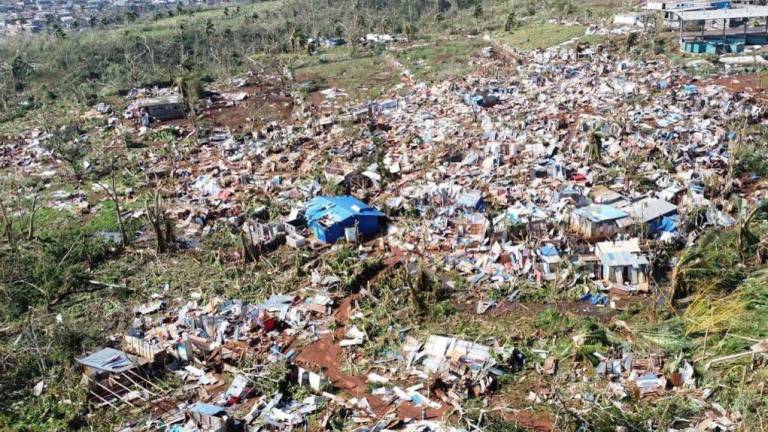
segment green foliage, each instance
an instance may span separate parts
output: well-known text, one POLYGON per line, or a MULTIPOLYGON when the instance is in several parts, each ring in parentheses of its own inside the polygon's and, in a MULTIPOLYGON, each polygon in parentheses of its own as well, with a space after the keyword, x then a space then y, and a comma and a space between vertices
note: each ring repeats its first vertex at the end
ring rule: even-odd
POLYGON ((701 238, 693 248, 686 249, 676 264, 672 274, 672 297, 679 298, 693 293, 732 292, 748 275, 748 269, 740 260, 738 242, 738 233, 734 231, 710 231, 701 238))
POLYGON ((736 165, 734 168, 734 175, 738 177, 742 175, 757 176, 763 178, 768 177, 768 149, 764 146, 752 146, 746 147, 733 156, 736 160, 736 165))
POLYGON ((435 42, 428 45, 419 46, 406 51, 398 52, 395 57, 410 70, 415 78, 429 82, 439 82, 451 77, 457 77, 468 73, 471 69, 468 59, 474 55, 484 44, 476 39, 461 39, 435 42))
POLYGON ((0 250, 0 283, 4 299, 0 308, 6 316, 19 317, 30 308, 41 304, 47 304, 70 291, 79 288, 87 277, 88 269, 104 260, 111 252, 109 244, 102 240, 89 237, 76 230, 63 230, 57 233, 43 232, 35 241, 18 248, 4 247, 0 250))
POLYGON ((510 12, 506 19, 504 26, 504 31, 509 32, 515 29, 518 25, 516 14, 513 10, 512 12, 510 12))
POLYGON ((525 432, 527 429, 519 425, 520 424, 510 422, 498 416, 491 416, 486 418, 483 424, 482 430, 489 432, 525 432))
POLYGON ((484 10, 482 4, 478 3, 475 7, 473 11, 473 17, 478 20, 482 18, 484 14, 484 10))
POLYGON ((636 32, 631 32, 627 34, 625 41, 625 48, 626 52, 630 52, 631 50, 637 46, 639 39, 639 34, 636 32))
POLYGON ((678 419, 691 418, 699 411, 695 401, 689 398, 681 397, 662 398, 656 403, 641 403, 638 410, 625 410, 612 405, 601 409, 586 410, 575 422, 579 430, 602 431, 613 431, 620 426, 629 430, 649 430, 649 420, 652 425, 652 430, 667 430, 673 427, 678 419))
POLYGON ((542 23, 527 23, 514 29, 510 32, 501 32, 494 35, 500 42, 510 47, 523 50, 530 50, 540 48, 545 49, 584 35, 585 27, 580 25, 568 26, 560 24, 542 23))
POLYGON ((254 387, 257 393, 261 395, 271 396, 272 395, 279 391, 285 391, 288 387, 289 367, 285 361, 277 361, 267 365, 264 371, 262 371, 260 378, 254 381, 254 387))
POLYGON ((554 308, 548 307, 536 316, 535 321, 536 327, 549 333, 554 333, 560 330, 566 329, 572 326, 573 322, 567 317, 554 308))

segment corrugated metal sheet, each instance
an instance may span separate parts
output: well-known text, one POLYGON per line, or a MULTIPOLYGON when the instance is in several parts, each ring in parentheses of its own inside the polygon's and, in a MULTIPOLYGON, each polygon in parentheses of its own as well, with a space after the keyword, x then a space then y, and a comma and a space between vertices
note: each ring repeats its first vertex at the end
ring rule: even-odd
POLYGON ((97 370, 115 373, 123 372, 132 369, 135 365, 127 356, 125 352, 110 348, 104 348, 85 357, 77 360, 77 362, 83 365, 97 370))
POLYGON ((642 222, 649 222, 655 219, 677 212, 677 206, 661 199, 653 198, 647 198, 634 203, 624 209, 636 220, 642 222))
POLYGON ((594 222, 600 222, 620 219, 628 216, 628 214, 623 211, 608 205, 593 204, 588 206, 577 209, 573 213, 594 222))
POLYGON ((354 216, 365 216, 382 217, 385 215, 374 208, 351 196, 337 196, 333 197, 323 196, 318 196, 309 201, 306 205, 306 217, 309 223, 329 217, 335 222, 340 222, 354 216))

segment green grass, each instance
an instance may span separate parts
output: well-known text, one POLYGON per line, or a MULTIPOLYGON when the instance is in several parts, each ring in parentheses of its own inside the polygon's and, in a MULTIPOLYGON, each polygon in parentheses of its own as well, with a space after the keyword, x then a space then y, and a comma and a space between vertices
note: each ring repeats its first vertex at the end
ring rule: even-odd
POLYGON ((544 49, 552 47, 575 38, 580 38, 584 37, 586 27, 580 25, 568 26, 558 24, 544 23, 528 24, 511 32, 498 32, 493 35, 496 41, 512 48, 523 50, 544 49))
POLYGON ((408 68, 416 79, 434 82, 439 82, 451 77, 461 77, 471 72, 473 68, 469 63, 471 59, 483 46, 487 47, 488 43, 478 38, 463 38, 455 40, 441 39, 435 39, 427 44, 402 51, 395 52, 395 57, 404 67, 408 68))
POLYGON ((384 56, 368 56, 360 58, 342 58, 337 60, 310 66, 296 68, 293 73, 297 81, 312 80, 317 80, 328 86, 335 86, 345 90, 352 99, 378 98, 387 90, 399 82, 399 74, 384 56))
POLYGON ((474 8, 470 7, 457 11, 453 8, 444 14, 444 20, 440 22, 432 22, 427 26, 433 31, 438 30, 445 33, 458 34, 471 32, 478 33, 490 33, 502 31, 510 13, 514 13, 515 20, 521 25, 525 26, 537 22, 542 22, 553 19, 561 19, 567 21, 577 21, 581 23, 595 23, 608 18, 621 11, 630 9, 626 4, 618 0, 578 0, 574 1, 564 0, 487 0, 483 3, 483 15, 479 18, 474 17, 474 8))
POLYGON ((259 16, 252 25, 267 26, 273 24, 265 15, 279 10, 285 4, 284 0, 271 0, 248 4, 239 5, 239 13, 234 5, 226 6, 220 6, 196 10, 190 9, 180 13, 175 9, 171 9, 173 16, 156 19, 151 17, 134 22, 106 28, 96 28, 82 34, 82 43, 93 43, 106 40, 119 40, 129 33, 137 33, 147 37, 153 37, 168 36, 173 33, 179 32, 182 26, 206 25, 209 20, 215 29, 221 30, 228 28, 246 25, 246 18, 250 19, 254 13, 259 16), (229 12, 229 16, 225 15, 225 7, 229 12))

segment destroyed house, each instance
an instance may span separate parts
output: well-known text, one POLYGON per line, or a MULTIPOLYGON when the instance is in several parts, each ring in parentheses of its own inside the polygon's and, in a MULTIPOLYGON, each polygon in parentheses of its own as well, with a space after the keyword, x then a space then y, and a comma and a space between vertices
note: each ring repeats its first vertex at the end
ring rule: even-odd
POLYGON ((112 348, 105 348, 77 360, 77 362, 83 366, 87 374, 96 374, 101 373, 112 374, 116 374, 124 372, 134 368, 137 366, 133 361, 129 359, 126 353, 112 348))
POLYGON ((133 357, 122 351, 112 348, 104 348, 75 360, 83 368, 83 380, 88 383, 89 398, 97 406, 108 406, 116 407, 123 404, 135 406, 136 400, 147 400, 145 385, 151 385, 140 369, 147 362, 133 357))
POLYGON ((136 107, 140 109, 146 109, 147 113, 153 118, 162 121, 184 118, 186 113, 181 96, 177 95, 170 95, 168 96, 142 99, 136 102, 136 107))
POLYGON ((234 424, 232 419, 222 407, 215 405, 198 402, 189 407, 188 414, 190 418, 195 424, 199 428, 205 431, 216 432, 225 432, 233 429, 234 424))
POLYGON ((632 224, 632 221, 628 214, 621 210, 608 205, 603 205, 593 204, 588 206, 576 209, 572 212, 570 224, 573 231, 590 240, 608 238, 619 232, 624 228, 632 224))
POLYGON ((472 190, 467 192, 460 195, 456 201, 457 205, 463 208, 476 210, 481 211, 485 210, 486 204, 483 198, 482 192, 476 190, 472 190))
POLYGON ((351 196, 318 196, 309 201, 306 205, 306 217, 309 228, 319 240, 325 243, 334 243, 341 237, 354 237, 358 234, 362 236, 370 235, 379 231, 380 221, 385 215, 376 209, 351 196))

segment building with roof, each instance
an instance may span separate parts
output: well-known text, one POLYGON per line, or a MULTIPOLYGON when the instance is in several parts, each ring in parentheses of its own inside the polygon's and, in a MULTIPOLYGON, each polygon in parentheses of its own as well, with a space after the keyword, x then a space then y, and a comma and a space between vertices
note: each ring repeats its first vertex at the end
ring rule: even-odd
POLYGON ((671 203, 661 199, 649 197, 643 199, 623 208, 636 222, 648 228, 650 233, 653 234, 661 231, 672 232, 676 231, 677 221, 677 206, 671 203))
POLYGON ((557 277, 557 273, 560 269, 561 257, 556 247, 550 244, 546 244, 538 248, 537 252, 538 258, 538 268, 541 274, 542 279, 547 280, 555 280, 557 277))
POLYGON ((589 240, 597 240, 609 238, 634 223, 627 213, 619 209, 609 205, 599 204, 592 204, 577 209, 572 212, 570 220, 570 226, 572 231, 589 240))
POLYGON ((650 288, 647 276, 648 260, 640 251, 639 240, 635 239, 623 241, 610 241, 597 243, 595 253, 602 268, 602 280, 614 288, 626 291, 646 291, 650 288))
POLYGON ((334 243, 340 238, 344 237, 348 238, 360 236, 369 236, 379 231, 381 219, 385 217, 383 213, 352 196, 318 196, 306 203, 305 215, 309 229, 321 241, 325 243, 334 243))
POLYGON ((679 23, 680 44, 683 50, 692 53, 715 54, 742 52, 745 46, 763 45, 768 44, 768 6, 744 5, 728 5, 728 7, 713 9, 687 9, 672 11, 673 18, 679 23))
POLYGON ((669 28, 679 28, 680 24, 674 12, 682 11, 703 10, 710 10, 727 8, 731 7, 732 1, 728 0, 709 0, 705 1, 697 0, 658 1, 652 0, 646 2, 643 8, 647 11, 661 13, 664 19, 664 25, 669 28))

